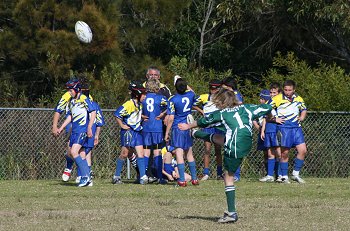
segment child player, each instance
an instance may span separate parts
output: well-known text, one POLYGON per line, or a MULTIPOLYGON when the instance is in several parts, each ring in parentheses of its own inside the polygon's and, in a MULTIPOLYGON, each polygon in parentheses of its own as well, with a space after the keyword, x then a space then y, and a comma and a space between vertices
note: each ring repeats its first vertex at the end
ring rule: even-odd
POLYGON ((168 102, 165 96, 158 94, 160 87, 160 83, 158 79, 149 79, 146 83, 147 92, 145 100, 142 103, 142 116, 144 120, 142 124, 142 133, 144 145, 144 150, 145 168, 147 169, 148 164, 148 160, 152 149, 154 158, 153 164, 156 170, 156 176, 161 184, 162 182, 162 157, 160 154, 161 146, 164 140, 163 129, 163 123, 162 119, 166 115, 167 103, 168 102))
POLYGON ((178 123, 186 123, 188 115, 190 115, 192 107, 195 101, 195 94, 193 91, 187 90, 187 83, 184 79, 180 78, 176 80, 175 86, 177 94, 169 98, 167 114, 168 112, 169 116, 165 136, 165 141, 169 141, 170 131, 171 128, 171 134, 170 145, 174 147, 175 149, 177 164, 178 164, 179 176, 178 185, 182 187, 186 187, 187 183, 185 180, 185 175, 184 152, 187 156, 187 159, 192 179, 192 185, 198 185, 199 183, 197 176, 195 160, 193 156, 192 149, 193 142, 189 131, 181 131, 178 127, 178 123))
MULTIPOLYGON (((193 108, 200 112, 203 116, 207 116, 214 111, 218 110, 211 100, 213 96, 213 94, 217 93, 222 84, 220 80, 214 79, 209 82, 209 93, 203 94, 196 98, 195 106, 193 108), (199 108, 200 105, 203 105, 203 109, 199 108)), ((210 170, 209 168, 210 164, 211 142, 208 141, 204 141, 205 150, 203 158, 204 162, 203 176, 201 180, 208 180, 210 175, 210 170)), ((221 146, 214 143, 217 168, 217 178, 222 180, 222 165, 221 146)), ((203 128, 203 131, 209 134, 214 134, 220 131, 213 127, 203 128)))
POLYGON ((141 104, 146 97, 146 90, 140 82, 130 82, 129 88, 131 95, 131 99, 126 102, 121 106, 114 112, 114 116, 115 116, 118 124, 121 128, 120 134, 121 144, 121 153, 119 157, 116 162, 116 170, 112 180, 112 184, 121 184, 121 173, 125 159, 127 158, 129 153, 136 152, 137 156, 137 165, 141 178, 140 176, 139 184, 148 184, 148 179, 145 172, 144 154, 142 134, 141 132, 142 128, 141 121, 142 123, 142 104, 141 104))
POLYGON ((87 162, 81 155, 82 150, 82 146, 86 141, 87 137, 93 137, 92 127, 96 117, 96 112, 89 98, 82 94, 80 81, 75 84, 68 87, 71 98, 68 104, 68 109, 67 118, 58 130, 58 133, 61 133, 64 128, 70 123, 72 122, 72 131, 69 144, 70 148, 70 152, 74 159, 81 173, 81 178, 78 186, 81 187, 87 186, 90 182, 90 174, 87 162))

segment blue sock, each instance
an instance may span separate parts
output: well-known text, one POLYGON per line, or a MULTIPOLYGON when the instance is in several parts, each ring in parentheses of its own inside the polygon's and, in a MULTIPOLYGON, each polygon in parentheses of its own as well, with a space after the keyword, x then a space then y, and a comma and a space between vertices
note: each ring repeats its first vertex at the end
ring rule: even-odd
POLYGON ((145 171, 147 171, 149 162, 149 157, 144 156, 144 161, 145 171))
POLYGON ((164 163, 164 171, 171 174, 172 170, 172 168, 171 164, 164 163))
POLYGON ((280 163, 279 159, 275 159, 275 170, 274 170, 276 175, 279 176, 281 175, 280 164, 280 163))
POLYGON ((280 162, 281 175, 284 176, 288 176, 288 162, 280 162))
POLYGON ((204 168, 203 171, 203 175, 209 175, 209 168, 204 168))
POLYGON ((121 172, 124 164, 124 160, 123 159, 119 159, 119 157, 116 162, 116 170, 114 176, 119 176, 119 177, 121 176, 121 172))
POLYGON ((81 173, 81 176, 89 176, 87 163, 85 159, 84 161, 80 156, 78 156, 75 158, 74 159, 77 165, 80 169, 81 173))
POLYGON ((82 174, 82 173, 78 165, 77 166, 77 176, 80 176, 81 178, 82 174))
POLYGON ((295 158, 294 163, 294 170, 296 171, 300 171, 304 163, 304 160, 301 160, 297 158, 295 158))
POLYGON ((73 167, 74 161, 75 160, 70 157, 71 156, 66 155, 65 154, 66 164, 66 168, 71 170, 73 167))
POLYGON ((241 169, 242 168, 238 167, 235 173, 234 172, 234 176, 239 179, 240 179, 241 173, 241 169))
POLYGON ((88 166, 89 172, 90 174, 91 170, 91 166, 88 166))
POLYGON ((184 182, 185 182, 185 164, 183 163, 184 164, 179 164, 177 165, 179 173, 179 181, 184 182))
POLYGON ((156 156, 154 158, 154 165, 157 172, 157 177, 158 179, 162 179, 162 156, 160 155, 156 156))
POLYGON ((273 176, 274 172, 275 164, 275 158, 271 159, 268 159, 267 162, 267 175, 272 176, 273 176))
POLYGON ((140 158, 139 156, 137 159, 137 165, 139 169, 140 177, 144 176, 146 171, 145 170, 145 165, 144 158, 142 157, 140 158))
POLYGON ((191 162, 188 162, 188 164, 190 171, 192 179, 193 180, 197 180, 197 176, 196 167, 195 161, 191 162))
POLYGON ((217 166, 217 176, 222 176, 223 172, 222 166, 217 166))

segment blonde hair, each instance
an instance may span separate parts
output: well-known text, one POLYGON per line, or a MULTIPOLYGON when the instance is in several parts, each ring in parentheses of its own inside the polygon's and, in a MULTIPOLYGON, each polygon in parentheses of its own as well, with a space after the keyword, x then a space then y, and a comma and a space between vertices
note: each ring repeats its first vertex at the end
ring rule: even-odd
POLYGON ((157 93, 160 89, 160 81, 157 79, 149 79, 146 83, 146 87, 148 92, 150 92, 157 93))
POLYGON ((213 96, 212 102, 216 105, 216 107, 220 109, 221 110, 227 108, 232 108, 239 105, 238 101, 237 101, 235 93, 232 91, 224 88, 220 88, 220 90, 216 93, 213 96))

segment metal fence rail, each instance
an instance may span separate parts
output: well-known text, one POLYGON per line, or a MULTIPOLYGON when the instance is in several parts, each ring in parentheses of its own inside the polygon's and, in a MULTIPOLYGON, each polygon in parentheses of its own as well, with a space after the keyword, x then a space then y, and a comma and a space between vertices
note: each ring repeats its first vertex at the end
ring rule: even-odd
MULTIPOLYGON (((64 155, 68 139, 63 135, 57 138, 53 137, 51 132, 53 109, 36 109, 0 108, 0 179, 54 179, 60 177, 64 168, 64 155)), ((302 173, 303 176, 322 177, 348 177, 350 173, 350 112, 330 112, 314 113, 310 112, 303 126, 308 149, 308 153, 302 173)), ((115 161, 120 152, 119 129, 113 116, 113 110, 103 110, 106 126, 102 128, 99 145, 93 151, 93 169, 98 178, 111 178, 115 169, 115 161)), ((254 143, 251 153, 245 160, 242 167, 242 177, 257 177, 265 175, 263 153, 256 150, 256 141, 257 133, 254 133, 254 143)), ((203 162, 203 141, 195 140, 193 149, 197 164, 198 173, 201 174, 203 162)), ((211 177, 216 178, 216 165, 213 150, 211 160, 211 177)), ((295 152, 291 152, 291 168, 295 152)), ((135 171, 131 168, 131 176, 135 176, 135 171)), ((126 166, 122 172, 126 177, 126 166)))

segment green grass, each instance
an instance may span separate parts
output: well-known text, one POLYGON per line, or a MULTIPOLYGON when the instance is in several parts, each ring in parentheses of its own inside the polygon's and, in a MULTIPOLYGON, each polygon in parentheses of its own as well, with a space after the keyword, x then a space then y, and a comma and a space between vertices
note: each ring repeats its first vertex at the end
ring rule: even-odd
POLYGON ((109 181, 96 179, 93 187, 78 188, 72 183, 64 184, 57 180, 45 181, 0 181, 0 230, 167 230, 203 230, 207 231, 232 230, 349 230, 350 224, 350 184, 349 179, 325 179, 307 178, 307 184, 301 185, 294 183, 287 185, 271 183, 260 183, 255 180, 244 180, 236 184, 236 202, 240 221, 234 224, 220 224, 216 222, 226 208, 226 202, 223 182, 212 180, 202 183, 197 187, 191 185, 186 188, 179 188, 172 185, 147 185, 143 186, 131 184, 113 185, 109 181))

